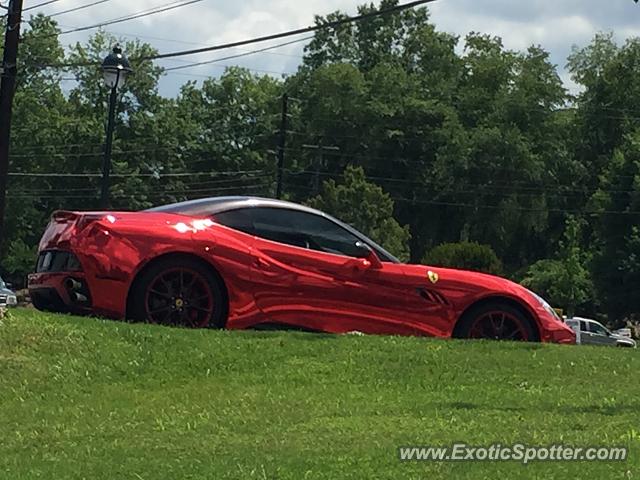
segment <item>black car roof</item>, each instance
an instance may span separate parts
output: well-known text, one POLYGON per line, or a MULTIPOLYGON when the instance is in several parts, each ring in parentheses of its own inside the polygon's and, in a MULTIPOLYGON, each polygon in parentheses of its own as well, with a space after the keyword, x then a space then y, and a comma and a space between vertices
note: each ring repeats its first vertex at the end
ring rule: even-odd
POLYGON ((144 211, 153 212, 159 212, 174 213, 192 216, 210 216, 219 213, 242 208, 253 207, 281 208, 300 211, 322 216, 327 218, 341 226, 376 249, 380 253, 389 260, 395 263, 401 263, 398 259, 378 244, 351 226, 321 211, 302 205, 286 201, 259 197, 247 196, 224 196, 222 197, 213 197, 191 200, 152 208, 144 211))
POLYGON ((281 200, 249 196, 223 196, 221 197, 213 197, 191 200, 152 208, 144 211, 155 212, 178 213, 192 216, 205 215, 211 215, 222 212, 247 207, 260 207, 283 208, 328 216, 323 212, 298 204, 281 200))

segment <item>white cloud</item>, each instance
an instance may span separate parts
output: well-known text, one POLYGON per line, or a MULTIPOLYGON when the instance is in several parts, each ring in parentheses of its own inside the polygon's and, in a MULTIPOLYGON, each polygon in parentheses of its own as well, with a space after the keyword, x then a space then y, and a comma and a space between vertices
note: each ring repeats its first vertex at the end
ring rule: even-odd
MULTIPOLYGON (((573 45, 584 46, 598 31, 615 31, 617 40, 622 42, 628 37, 640 35, 640 27, 637 21, 640 9, 632 0, 566 0, 562 1, 536 0, 521 1, 513 0, 439 0, 430 5, 431 17, 437 28, 464 37, 470 30, 502 37, 506 48, 522 50, 533 44, 540 45, 551 53, 551 58, 570 89, 576 90, 563 68, 573 45)), ((313 24, 314 13, 324 15, 337 9, 352 14, 356 12, 357 6, 371 0, 273 0, 269 1, 247 0, 207 0, 182 8, 107 27, 108 31, 135 36, 150 43, 162 52, 180 50, 198 45, 210 45, 229 42, 313 24)), ((66 27, 87 25, 168 4, 168 0, 113 0, 107 3, 56 18, 66 27)), ((282 72, 293 71, 300 61, 301 47, 293 45, 277 51, 239 59, 236 63, 255 69, 282 72)), ((163 94, 174 94, 187 77, 174 75, 163 79, 162 90, 163 94)), ((87 0, 75 0, 62 8, 55 4, 43 9, 47 14, 85 4, 87 0)), ((91 32, 82 32, 61 37, 66 44, 85 40, 91 32)), ((183 72, 217 75, 222 69, 209 66, 183 72)), ((229 52, 219 52, 185 58, 191 61, 200 61, 223 56, 229 52)), ((167 62, 166 65, 176 65, 181 62, 167 62)))

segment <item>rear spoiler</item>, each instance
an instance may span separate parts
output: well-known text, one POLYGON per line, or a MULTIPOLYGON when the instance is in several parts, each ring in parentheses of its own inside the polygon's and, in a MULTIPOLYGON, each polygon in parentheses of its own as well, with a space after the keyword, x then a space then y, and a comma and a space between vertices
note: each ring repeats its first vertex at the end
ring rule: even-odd
POLYGON ((110 212, 81 212, 73 211, 59 210, 53 212, 51 219, 58 223, 64 223, 75 224, 76 230, 82 230, 90 224, 94 222, 105 220, 110 223, 114 223, 116 219, 114 215, 110 212))
POLYGON ((72 220, 77 218, 83 214, 80 212, 68 211, 62 210, 58 210, 53 212, 52 216, 51 216, 53 220, 59 221, 68 220, 72 220))

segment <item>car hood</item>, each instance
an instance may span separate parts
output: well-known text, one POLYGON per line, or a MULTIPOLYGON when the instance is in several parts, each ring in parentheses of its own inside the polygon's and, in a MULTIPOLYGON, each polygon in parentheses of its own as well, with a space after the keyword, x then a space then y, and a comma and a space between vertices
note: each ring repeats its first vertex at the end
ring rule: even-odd
POLYGON ((0 288, 0 295, 14 295, 14 292, 6 288, 0 288))

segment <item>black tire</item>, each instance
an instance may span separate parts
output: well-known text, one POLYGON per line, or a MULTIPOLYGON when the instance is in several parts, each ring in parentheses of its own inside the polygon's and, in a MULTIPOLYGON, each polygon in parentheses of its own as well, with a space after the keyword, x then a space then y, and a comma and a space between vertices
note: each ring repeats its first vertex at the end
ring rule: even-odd
POLYGON ((492 302, 473 307, 465 313, 456 326, 453 334, 453 338, 506 340, 515 341, 539 341, 537 330, 529 318, 518 309, 506 303, 500 302, 492 302))
POLYGON ((145 269, 135 281, 130 293, 128 313, 132 320, 174 326, 192 328, 224 328, 227 318, 228 306, 225 286, 219 275, 209 266, 202 261, 190 257, 180 256, 171 256, 155 262, 145 269))

